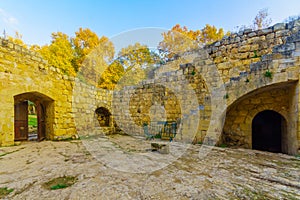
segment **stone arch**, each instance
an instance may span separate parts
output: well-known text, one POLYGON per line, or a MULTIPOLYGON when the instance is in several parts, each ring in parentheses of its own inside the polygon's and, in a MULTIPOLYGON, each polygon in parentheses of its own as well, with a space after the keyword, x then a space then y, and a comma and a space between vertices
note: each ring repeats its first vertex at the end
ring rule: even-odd
POLYGON ((255 90, 240 98, 230 105, 226 113, 226 118, 222 134, 222 142, 230 146, 240 146, 240 147, 252 149, 252 123, 255 116, 261 112, 268 110, 278 113, 278 115, 282 116, 283 120, 282 120, 285 125, 281 126, 284 131, 282 131, 281 153, 294 154, 297 152, 297 145, 293 143, 297 140, 297 111, 293 109, 297 93, 297 88, 295 83, 282 83, 280 84, 276 84, 255 90))
POLYGON ((35 104, 37 111, 37 140, 40 141, 46 138, 49 139, 53 134, 54 110, 54 100, 51 98, 41 93, 35 91, 33 92, 28 92, 19 94, 14 96, 14 140, 28 140, 28 101, 32 102, 35 104))
POLYGON ((115 133, 119 132, 119 129, 114 119, 114 117, 110 106, 105 103, 101 102, 102 103, 98 103, 94 111, 94 122, 95 134, 106 134, 106 135, 115 133))
POLYGON ((268 110, 275 112, 281 115, 286 119, 288 116, 288 115, 287 111, 280 110, 275 108, 273 108, 269 106, 261 106, 261 107, 255 110, 250 111, 248 116, 246 120, 246 123, 251 123, 256 115, 260 113, 261 112, 268 110))
POLYGON ((287 142, 283 140, 286 137, 282 137, 288 133, 286 133, 287 129, 287 123, 285 118, 280 114, 279 113, 272 110, 264 110, 256 114, 252 121, 252 149, 267 151, 278 153, 282 153, 282 146, 287 142))
POLYGON ((247 123, 245 124, 251 124, 256 115, 264 111, 269 110, 275 112, 279 114, 283 117, 285 118, 283 119, 287 119, 288 115, 287 111, 280 110, 269 106, 264 106, 266 105, 262 106, 254 110, 250 111, 248 117, 247 117, 245 122, 247 123))

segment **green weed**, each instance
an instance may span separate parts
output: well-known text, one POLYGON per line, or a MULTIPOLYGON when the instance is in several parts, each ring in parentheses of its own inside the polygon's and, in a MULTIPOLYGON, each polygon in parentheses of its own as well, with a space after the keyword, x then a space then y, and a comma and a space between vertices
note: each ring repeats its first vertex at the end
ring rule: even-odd
POLYGON ((9 189, 6 187, 2 187, 4 188, 0 188, 0 198, 2 198, 14 191, 14 189, 9 189))
POLYGON ((62 189, 70 186, 74 184, 77 180, 77 178, 72 176, 65 176, 61 177, 55 178, 43 184, 43 187, 50 190, 62 189))

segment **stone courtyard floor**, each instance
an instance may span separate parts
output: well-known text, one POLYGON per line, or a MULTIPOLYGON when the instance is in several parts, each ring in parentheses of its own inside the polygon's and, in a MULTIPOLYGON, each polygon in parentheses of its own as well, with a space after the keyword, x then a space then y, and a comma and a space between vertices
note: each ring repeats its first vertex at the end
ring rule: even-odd
POLYGON ((127 136, 114 135, 110 137, 96 137, 79 140, 56 142, 51 141, 35 142, 27 142, 17 146, 0 148, 0 188, 10 188, 15 190, 3 198, 10 199, 300 199, 300 157, 242 149, 235 149, 182 144, 174 142, 170 146, 170 154, 161 154, 150 150, 151 141, 127 136), (74 185, 63 189, 49 190, 43 187, 44 183, 61 176, 76 176, 77 180, 74 185))

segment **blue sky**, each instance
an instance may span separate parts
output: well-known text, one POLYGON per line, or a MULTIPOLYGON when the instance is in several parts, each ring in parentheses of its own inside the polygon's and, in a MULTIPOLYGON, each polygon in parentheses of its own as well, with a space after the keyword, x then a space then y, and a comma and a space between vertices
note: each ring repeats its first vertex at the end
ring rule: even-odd
POLYGON ((300 15, 300 0, 226 0, 142 0, 58 0, 0 0, 0 37, 5 29, 8 35, 14 35, 14 31, 19 31, 23 36, 23 40, 28 44, 37 44, 42 45, 50 42, 52 32, 62 31, 72 37, 79 27, 89 28, 95 32, 100 36, 104 35, 108 37, 112 37, 125 31, 145 27, 156 27, 164 29, 169 29, 173 26, 178 23, 194 30, 203 28, 207 24, 223 27, 227 31, 233 31, 236 26, 246 25, 250 25, 258 11, 263 8, 268 8, 270 18, 272 18, 272 24, 282 21, 288 17, 294 15, 300 15))

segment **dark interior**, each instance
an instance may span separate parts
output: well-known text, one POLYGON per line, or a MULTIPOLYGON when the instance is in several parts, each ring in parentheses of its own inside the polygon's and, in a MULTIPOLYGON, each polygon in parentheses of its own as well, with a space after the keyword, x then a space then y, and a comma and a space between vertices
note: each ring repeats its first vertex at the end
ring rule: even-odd
POLYGON ((258 150, 273 152, 277 153, 282 152, 281 148, 281 144, 282 126, 283 120, 282 116, 278 113, 274 111, 268 110, 259 113, 255 116, 252 122, 252 148, 258 150))

